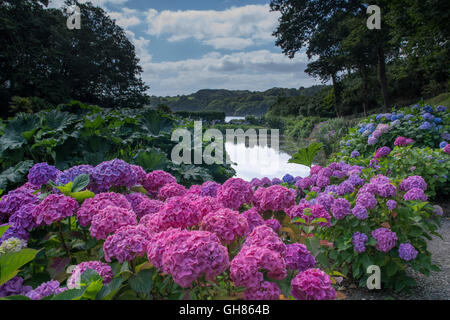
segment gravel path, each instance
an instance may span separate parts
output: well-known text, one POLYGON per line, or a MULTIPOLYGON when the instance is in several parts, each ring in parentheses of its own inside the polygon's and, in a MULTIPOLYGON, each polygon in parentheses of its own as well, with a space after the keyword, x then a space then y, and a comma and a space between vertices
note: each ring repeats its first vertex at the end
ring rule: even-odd
POLYGON ((361 288, 345 291, 348 300, 383 300, 387 299, 418 300, 450 300, 450 202, 444 205, 441 205, 444 209, 445 214, 441 222, 441 228, 438 232, 442 235, 443 239, 435 237, 429 243, 429 249, 432 254, 433 262, 441 267, 441 272, 431 272, 430 276, 428 277, 415 272, 412 273, 418 285, 414 288, 410 294, 397 294, 389 290, 371 291, 361 288))

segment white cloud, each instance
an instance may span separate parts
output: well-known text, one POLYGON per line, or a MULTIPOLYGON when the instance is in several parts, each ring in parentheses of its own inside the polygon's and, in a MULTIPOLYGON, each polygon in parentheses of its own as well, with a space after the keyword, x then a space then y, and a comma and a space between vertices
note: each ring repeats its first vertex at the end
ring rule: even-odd
POLYGON ((167 10, 159 12, 151 8, 147 13, 147 19, 149 26, 147 31, 150 35, 159 36, 164 35, 168 37, 168 41, 174 42, 192 38, 200 41, 205 44, 213 46, 216 49, 222 49, 239 50, 253 45, 273 42, 274 40, 271 34, 275 28, 279 14, 275 12, 270 12, 269 5, 248 5, 240 7, 233 7, 224 11, 204 10, 171 11, 167 10))
POLYGON ((167 95, 188 94, 206 88, 215 88, 249 90, 261 91, 274 87, 293 87, 308 86, 314 84, 314 80, 308 77, 303 71, 306 64, 306 58, 303 54, 291 60, 282 54, 274 53, 267 50, 260 50, 248 52, 241 52, 223 55, 217 52, 211 52, 198 59, 188 59, 179 61, 153 62, 143 64, 144 71, 143 78, 151 87, 150 95, 167 95))
POLYGON ((137 38, 136 37, 135 33, 129 30, 126 30, 125 32, 129 40, 134 44, 137 57, 140 59, 140 66, 150 63, 152 59, 152 55, 150 54, 148 50, 148 46, 150 42, 150 40, 146 39, 142 36, 137 38))
POLYGON ((138 16, 139 14, 137 10, 126 8, 121 8, 123 9, 119 12, 110 12, 108 13, 110 17, 116 21, 116 24, 123 28, 127 28, 138 25, 142 22, 138 16))

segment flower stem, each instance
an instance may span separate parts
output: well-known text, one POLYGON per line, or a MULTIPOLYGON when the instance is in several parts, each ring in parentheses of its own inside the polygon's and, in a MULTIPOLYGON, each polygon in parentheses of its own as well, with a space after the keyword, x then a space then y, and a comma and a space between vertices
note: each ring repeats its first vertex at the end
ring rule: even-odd
POLYGON ((59 233, 60 239, 62 243, 62 245, 64 249, 66 252, 67 256, 70 260, 71 256, 70 258, 70 252, 66 244, 62 231, 62 225, 60 221, 59 223, 59 233))

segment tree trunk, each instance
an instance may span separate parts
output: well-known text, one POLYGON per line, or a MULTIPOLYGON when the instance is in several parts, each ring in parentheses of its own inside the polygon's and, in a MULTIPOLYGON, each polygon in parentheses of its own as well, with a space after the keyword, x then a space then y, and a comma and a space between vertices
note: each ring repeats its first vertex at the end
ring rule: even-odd
POLYGON ((388 92, 387 80, 385 66, 385 59, 384 50, 381 44, 378 48, 378 53, 379 75, 379 79, 381 87, 383 97, 384 105, 383 105, 385 112, 388 112, 390 104, 388 92))
POLYGON ((339 97, 337 83, 336 74, 332 74, 331 76, 333 88, 334 97, 334 101, 336 116, 339 117, 340 117, 339 106, 338 108, 339 101, 339 97))
POLYGON ((363 68, 362 69, 362 78, 363 84, 362 88, 363 102, 363 107, 364 117, 368 116, 367 115, 368 105, 368 74, 367 69, 363 68))

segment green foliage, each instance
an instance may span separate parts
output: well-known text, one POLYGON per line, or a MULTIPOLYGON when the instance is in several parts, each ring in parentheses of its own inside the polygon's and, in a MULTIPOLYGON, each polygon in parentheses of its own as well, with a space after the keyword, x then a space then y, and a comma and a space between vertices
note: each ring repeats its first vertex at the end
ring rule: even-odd
MULTIPOLYGON (((54 165, 61 170, 80 164, 89 164, 94 166, 103 161, 119 158, 131 163, 143 166, 145 170, 167 169, 177 177, 181 183, 191 184, 180 166, 169 165, 169 157, 175 144, 171 139, 172 130, 181 125, 188 124, 185 120, 176 118, 149 108, 112 110, 86 105, 74 101, 68 104, 59 106, 54 110, 48 112, 42 111, 35 114, 19 114, 14 118, 6 122, 4 133, 0 137, 0 189, 7 191, 19 185, 25 181, 27 172, 35 163, 44 162, 54 165)), ((219 166, 208 166, 204 164, 196 175, 196 179, 212 178, 222 182, 235 173, 229 165, 219 166)), ((79 200, 92 196, 89 192, 81 190, 74 182, 74 190, 70 190, 71 195, 79 200)))
POLYGON ((323 148, 323 144, 321 143, 311 143, 308 147, 301 149, 295 154, 293 156, 288 162, 290 163, 294 163, 304 165, 308 167, 311 167, 314 160, 319 151, 323 148))
POLYGON ((218 120, 224 123, 226 115, 225 112, 213 111, 195 111, 197 112, 191 111, 176 111, 175 114, 184 118, 187 118, 195 120, 213 121, 218 120))
MULTIPOLYGON (((125 31, 114 22, 104 10, 89 3, 76 3, 80 8, 83 27, 79 30, 69 30, 66 25, 68 15, 64 9, 47 9, 44 1, 14 0, 4 0, 0 5, 1 34, 0 43, 2 50, 0 62, 0 102, 3 107, 1 113, 2 117, 20 112, 37 112, 48 108, 47 101, 52 104, 66 102, 73 98, 106 107, 140 107, 149 103, 149 98, 146 92, 149 88, 141 79, 142 69, 136 56, 135 47, 127 37, 125 31), (10 108, 5 107, 11 103, 10 108)), ((74 0, 69 0, 70 4, 75 4, 74 0)))
POLYGON ((0 256, 0 286, 11 279, 19 273, 20 268, 34 259, 38 252, 37 250, 25 248, 18 252, 14 252, 6 253, 0 256))

